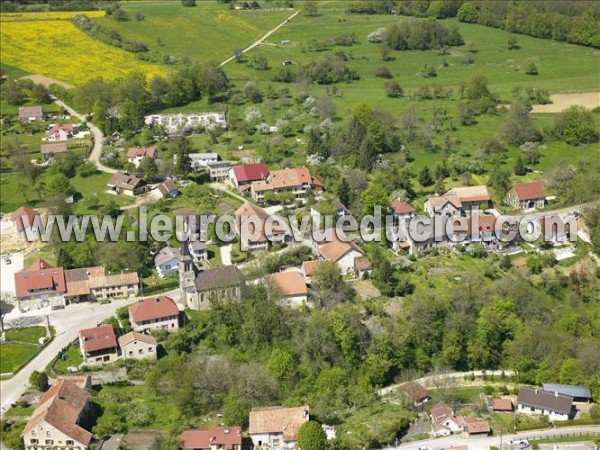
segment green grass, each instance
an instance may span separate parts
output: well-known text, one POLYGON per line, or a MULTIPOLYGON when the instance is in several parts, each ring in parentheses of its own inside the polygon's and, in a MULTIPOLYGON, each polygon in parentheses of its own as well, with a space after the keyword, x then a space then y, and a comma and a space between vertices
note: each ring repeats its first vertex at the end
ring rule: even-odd
POLYGON ((211 2, 198 2, 198 6, 191 8, 181 7, 180 2, 160 1, 149 3, 145 2, 127 3, 122 5, 132 19, 126 22, 117 22, 109 17, 94 19, 96 23, 108 29, 115 30, 125 38, 145 43, 149 49, 163 55, 188 56, 193 62, 221 61, 232 55, 236 48, 244 48, 276 26, 293 12, 281 9, 270 11, 265 10, 245 11, 231 11, 226 4, 211 2), (132 18, 136 12, 141 12, 145 17, 144 21, 137 22, 132 18), (156 37, 160 37, 160 45, 156 37))
POLYGON ((5 73, 3 74, 6 76, 11 78, 15 78, 24 76, 29 74, 29 72, 27 72, 17 67, 13 66, 3 63, 0 64, 0 70, 5 73))
POLYGON ((5 373, 10 372, 14 372, 32 357, 38 351, 38 346, 33 344, 23 343, 13 343, 9 342, 7 343, 0 344, 0 352, 1 356, 0 361, 0 372, 5 373))
POLYGON ((34 344, 38 344, 40 338, 45 338, 47 335, 46 328, 43 326, 34 326, 30 327, 15 329, 11 329, 6 331, 6 337, 7 341, 16 341, 34 344))
POLYGON ((59 354, 59 357, 55 360, 54 364, 49 367, 46 371, 51 374, 59 375, 68 373, 67 367, 77 367, 83 362, 78 345, 70 345, 64 354, 64 360, 62 359, 62 355, 59 354))
POLYGON ((569 436, 557 438, 545 439, 540 439, 535 441, 535 444, 539 445, 540 444, 565 443, 570 442, 579 442, 592 441, 596 443, 596 444, 600 444, 600 438, 596 435, 583 435, 579 436, 573 436, 569 437, 569 436))
POLYGON ((33 412, 35 408, 32 406, 16 406, 11 408, 6 412, 6 416, 9 417, 30 417, 33 412))

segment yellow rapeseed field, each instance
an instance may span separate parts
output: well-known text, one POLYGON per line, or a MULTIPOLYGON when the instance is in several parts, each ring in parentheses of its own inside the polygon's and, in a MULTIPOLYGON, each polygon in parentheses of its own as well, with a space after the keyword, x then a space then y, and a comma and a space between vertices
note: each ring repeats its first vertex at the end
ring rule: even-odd
POLYGON ((87 17, 92 18, 105 17, 105 11, 86 11, 82 12, 74 11, 57 11, 55 12, 38 12, 16 13, 4 13, 0 14, 0 22, 17 21, 46 20, 69 20, 74 16, 80 14, 85 14, 87 17))
POLYGON ((135 71, 143 72, 149 76, 156 74, 166 75, 166 68, 137 60, 133 54, 108 45, 94 39, 82 32, 68 19, 74 13, 31 13, 50 15, 47 20, 37 17, 25 21, 22 13, 20 20, 5 20, 8 15, 0 14, 0 59, 2 63, 14 66, 35 74, 45 75, 73 85, 79 85, 92 78, 101 76, 107 79, 113 79, 135 71))

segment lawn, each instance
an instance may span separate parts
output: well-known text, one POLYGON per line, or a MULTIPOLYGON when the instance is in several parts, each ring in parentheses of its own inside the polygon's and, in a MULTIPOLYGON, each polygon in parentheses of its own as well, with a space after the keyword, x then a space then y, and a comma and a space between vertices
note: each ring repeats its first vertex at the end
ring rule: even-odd
POLYGON ((34 355, 38 349, 38 345, 26 343, 19 343, 9 342, 0 344, 0 352, 1 356, 0 361, 0 373, 14 372, 18 369, 34 355))
POLYGON ((0 34, 0 43, 2 47, 1 63, 31 73, 45 75, 67 83, 77 85, 99 75, 112 79, 137 70, 147 74, 166 74, 166 67, 143 62, 124 50, 109 46, 88 36, 76 27, 69 18, 78 13, 62 13, 59 18, 41 16, 35 13, 31 15, 22 13, 17 22, 12 16, 0 15, 2 23, 0 34))
POLYGON ((10 329, 6 331, 6 340, 10 342, 13 341, 17 341, 23 343, 39 344, 39 338, 44 338, 48 335, 45 326, 34 326, 30 327, 15 329, 10 329))
POLYGON ((66 352, 60 354, 59 356, 51 366, 46 369, 46 373, 58 375, 68 373, 67 367, 77 367, 83 362, 78 345, 72 345, 67 348, 66 352))
POLYGON ((145 43, 149 49, 165 55, 186 56, 192 60, 201 62, 214 61, 219 62, 232 55, 235 49, 246 47, 280 23, 294 12, 286 9, 241 11, 230 10, 227 4, 202 1, 192 8, 183 8, 179 2, 159 1, 150 3, 144 2, 123 3, 122 6, 132 18, 139 11, 146 17, 143 21, 116 22, 109 17, 94 19, 97 24, 117 32, 125 38, 145 43))

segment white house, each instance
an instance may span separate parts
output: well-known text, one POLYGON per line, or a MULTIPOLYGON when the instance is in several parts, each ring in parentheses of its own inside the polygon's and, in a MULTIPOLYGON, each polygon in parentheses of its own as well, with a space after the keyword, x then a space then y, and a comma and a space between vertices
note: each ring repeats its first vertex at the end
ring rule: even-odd
POLYGON ((563 421, 567 420, 571 417, 572 411, 573 397, 561 394, 528 387, 521 387, 517 399, 517 412, 530 415, 545 415, 552 421, 563 421))
POLYGON ((181 133, 188 130, 202 129, 219 128, 225 129, 227 125, 224 113, 206 112, 201 113, 177 114, 162 114, 150 115, 145 117, 145 124, 148 126, 158 126, 163 127, 166 132, 170 134, 174 134, 181 133))
POLYGON ((465 429, 466 424, 462 416, 456 414, 450 406, 443 402, 440 402, 431 408, 430 416, 432 423, 432 428, 431 435, 434 437, 446 436, 456 432, 461 432, 465 429))
POLYGON ((224 181, 228 179, 232 167, 232 163, 229 161, 217 161, 215 162, 208 162, 207 165, 210 181, 224 181))
POLYGON ((206 242, 199 239, 195 239, 197 240, 189 241, 189 251, 192 258, 194 262, 204 261, 208 261, 208 252, 206 242))
POLYGON ((157 342, 152 336, 134 331, 132 331, 119 337, 118 341, 122 357, 126 359, 157 359, 157 342))
POLYGON ((178 250, 171 247, 165 247, 159 251, 154 260, 156 269, 160 277, 163 278, 177 273, 178 269, 179 256, 180 252, 178 250))
POLYGON ((438 215, 450 217, 452 216, 461 215, 463 208, 460 198, 456 196, 440 196, 438 197, 432 197, 427 199, 424 206, 425 212, 431 217, 438 215))
POLYGON ((358 247, 352 242, 344 242, 338 238, 334 229, 331 241, 322 243, 317 246, 317 252, 322 259, 333 262, 336 262, 340 268, 342 275, 355 273, 355 259, 364 256, 358 247))
POLYGON ((179 330, 179 310, 176 304, 171 298, 164 296, 147 298, 135 304, 129 306, 129 317, 133 330, 138 332, 151 331, 157 329, 163 329, 171 332, 179 330))
MULTIPOLYGON (((214 163, 218 162, 219 157, 217 153, 211 152, 209 153, 191 153, 187 156, 190 158, 191 164, 192 169, 196 171, 207 168, 209 163, 214 163)), ((174 155, 175 158, 178 155, 174 155)))
POLYGON ((309 421, 309 408, 306 404, 305 406, 287 408, 281 406, 257 408, 252 409, 249 416, 249 433, 255 449, 259 450, 267 449, 286 450, 297 449, 298 431, 303 424, 309 421))
POLYGON ((406 202, 398 199, 390 203, 390 209, 396 225, 400 224, 401 222, 405 222, 409 220, 415 216, 415 208, 406 202))
POLYGON ((144 158, 155 159, 156 155, 156 149, 153 147, 141 147, 132 147, 127 150, 127 154, 128 162, 134 164, 135 168, 139 167, 144 158))

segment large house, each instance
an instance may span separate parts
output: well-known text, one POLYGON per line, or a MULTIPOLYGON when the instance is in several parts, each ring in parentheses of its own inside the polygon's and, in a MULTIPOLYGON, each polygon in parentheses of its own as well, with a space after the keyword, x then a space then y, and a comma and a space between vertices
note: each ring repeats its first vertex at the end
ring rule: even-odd
POLYGON ((187 242, 182 242, 181 253, 179 264, 179 273, 181 297, 181 301, 184 306, 192 309, 199 310, 210 308, 211 304, 211 300, 220 300, 237 301, 241 300, 242 290, 245 282, 242 272, 235 266, 226 266, 203 270, 199 270, 194 263, 187 242))
POLYGON ((132 164, 137 168, 140 166, 144 158, 155 159, 156 157, 156 149, 153 147, 141 147, 132 147, 127 150, 127 156, 128 162, 132 164))
POLYGON ((217 153, 211 152, 206 153, 192 153, 188 154, 191 164, 192 169, 196 171, 207 168, 209 163, 214 163, 218 162, 219 157, 217 153))
POLYGON ((133 331, 132 331, 119 337, 118 342, 121 352, 122 357, 126 359, 157 359, 157 342, 153 336, 133 331))
POLYGON ((162 278, 164 278, 177 273, 178 269, 179 255, 179 251, 172 247, 167 246, 160 250, 157 254, 154 259, 155 267, 159 276, 162 278))
POLYGON ((42 106, 30 106, 28 107, 19 107, 18 114, 18 118, 21 123, 27 122, 42 121, 44 118, 42 106))
POLYGON ((9 215, 11 222, 15 225, 18 234, 21 239, 25 239, 29 236, 33 237, 40 233, 40 226, 38 225, 41 217, 38 211, 24 206, 22 206, 9 215), (37 220, 38 224, 35 223, 37 220))
POLYGON ((41 145, 40 150, 44 161, 51 159, 54 155, 67 153, 68 149, 66 142, 60 142, 62 143, 46 144, 41 145))
POLYGON ((186 131, 198 129, 203 129, 220 128, 225 129, 227 126, 225 115, 223 113, 209 112, 202 112, 198 113, 193 113, 185 114, 181 113, 173 114, 160 114, 150 115, 145 117, 145 124, 148 126, 161 126, 168 134, 180 134, 186 131))
POLYGON ((243 192, 250 188, 250 185, 254 182, 260 181, 266 179, 269 174, 269 170, 266 164, 262 163, 256 163, 252 164, 247 164, 233 167, 229 173, 229 182, 241 192, 243 192))
POLYGON ((97 327, 79 330, 79 345, 84 364, 91 365, 101 365, 107 363, 111 363, 117 360, 119 356, 117 340, 114 331, 113 326, 109 324, 105 324, 97 327))
POLYGON ((158 329, 170 331, 177 331, 179 328, 179 310, 177 305, 171 298, 164 296, 160 296, 145 299, 135 304, 129 306, 129 319, 134 331, 141 332, 147 332, 158 329))
POLYGON ((297 449, 298 431, 303 424, 309 421, 309 409, 307 405, 298 407, 273 407, 253 408, 250 413, 249 418, 249 434, 256 449, 297 449))
POLYGON ((390 210, 391 210, 395 225, 398 225, 409 220, 414 217, 416 212, 415 208, 406 202, 402 200, 397 199, 390 203, 390 210))
POLYGON ((317 244, 316 250, 319 256, 324 260, 337 263, 343 275, 347 274, 351 274, 355 272, 355 259, 364 256, 361 250, 352 242, 346 242, 339 239, 335 229, 332 233, 332 238, 330 241, 317 244))
POLYGON ((37 308, 47 306, 64 306, 68 304, 88 300, 102 300, 119 297, 126 297, 137 294, 139 290, 139 279, 137 273, 127 273, 106 275, 104 267, 91 267, 65 270, 61 267, 56 267, 43 260, 39 259, 28 268, 14 274, 15 282, 15 295, 21 308, 37 308))
POLYGON ((507 194, 504 200, 505 204, 514 208, 525 210, 533 208, 543 209, 545 205, 545 201, 546 197, 544 188, 541 182, 535 181, 536 182, 524 183, 515 183, 507 194))
POLYGON ((305 166, 300 168, 288 168, 270 172, 265 179, 251 183, 251 195, 255 201, 260 201, 265 199, 265 194, 269 192, 276 194, 284 192, 292 193, 294 198, 304 200, 308 191, 312 190, 319 194, 322 190, 322 184, 312 176, 305 166))
POLYGON ((429 198, 425 203, 425 211, 429 216, 440 215, 444 216, 465 215, 473 211, 477 211, 482 207, 487 208, 491 203, 491 198, 485 185, 478 186, 456 187, 449 190, 442 196, 429 198))
POLYGON ((113 175, 107 184, 108 189, 108 193, 117 195, 121 194, 133 197, 144 193, 146 189, 146 183, 141 179, 135 176, 125 173, 120 172, 113 175))
POLYGON ((282 220, 275 218, 269 219, 271 216, 263 209, 251 203, 247 202, 235 211, 235 218, 236 230, 239 236, 242 250, 254 251, 267 249, 271 243, 281 242, 285 240, 289 237, 287 226, 282 220))
POLYGON ((89 396, 87 390, 90 385, 89 376, 80 376, 76 377, 58 377, 54 385, 42 395, 34 411, 21 434, 25 450, 87 450, 90 446, 93 436, 89 431, 82 427, 82 423, 88 418, 90 411, 88 400, 89 396))
POLYGON ((538 389, 526 387, 520 387, 517 402, 518 403, 517 412, 530 415, 545 415, 552 421, 563 421, 571 418, 572 412, 573 397, 555 392, 550 392, 538 389))
POLYGON ((47 133, 47 139, 50 141, 64 141, 73 138, 74 132, 74 128, 73 124, 56 124, 50 128, 50 129, 47 133))
POLYGON ((233 427, 217 426, 209 429, 199 430, 185 430, 181 436, 183 450, 241 450, 242 446, 242 434, 241 427, 233 427))
POLYGON ((307 302, 307 287, 305 279, 301 273, 297 271, 286 271, 273 274, 269 280, 269 284, 275 295, 287 304, 291 306, 299 306, 307 302))

